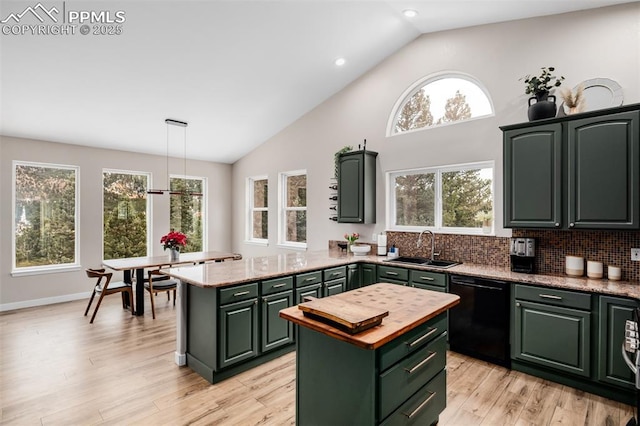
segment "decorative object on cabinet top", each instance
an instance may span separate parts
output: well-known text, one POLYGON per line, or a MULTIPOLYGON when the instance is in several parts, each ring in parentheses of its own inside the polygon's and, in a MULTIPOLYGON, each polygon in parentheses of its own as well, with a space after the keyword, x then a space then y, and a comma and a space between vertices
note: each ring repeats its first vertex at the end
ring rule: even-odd
POLYGON ((556 115, 556 97, 549 92, 554 88, 560 86, 564 78, 563 76, 557 77, 551 73, 556 69, 553 67, 542 67, 540 75, 536 76, 527 75, 519 80, 524 80, 526 94, 533 94, 534 96, 529 98, 528 103, 528 115, 529 121, 534 121, 542 119, 551 118, 556 115), (531 103, 535 100, 537 102, 531 103))
POLYGON ((616 81, 606 78, 597 78, 584 81, 575 86, 573 90, 578 94, 578 90, 582 89, 581 104, 577 109, 571 112, 571 102, 567 102, 565 95, 566 91, 561 92, 565 101, 558 110, 557 117, 562 117, 576 113, 583 112, 594 111, 609 108, 620 107, 623 103, 623 91, 620 85, 616 81))

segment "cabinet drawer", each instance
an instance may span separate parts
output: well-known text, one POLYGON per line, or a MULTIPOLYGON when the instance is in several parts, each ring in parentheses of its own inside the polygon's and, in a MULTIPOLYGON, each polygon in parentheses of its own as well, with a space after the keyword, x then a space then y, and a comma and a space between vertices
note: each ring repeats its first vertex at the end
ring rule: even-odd
POLYGON ((219 291, 220 298, 219 299, 219 305, 224 305, 230 303, 242 301, 258 297, 258 283, 249 283, 249 284, 220 288, 219 291))
POLYGON ((288 276, 290 277, 286 277, 262 281, 262 294, 266 295, 293 289, 293 276, 288 276))
POLYGON ((346 277, 346 266, 340 266, 342 267, 337 267, 324 270, 324 281, 332 280, 346 277))
POLYGON ((301 287, 313 284, 322 282, 322 271, 315 271, 312 272, 301 274, 296 275, 295 284, 296 287, 301 287))
POLYGON ((446 366, 446 336, 442 334, 424 347, 411 355, 403 359, 385 372, 380 375, 379 400, 379 418, 382 419, 386 417, 414 393, 428 382, 446 366))
POLYGON ((385 420, 380 424, 383 426, 408 425, 427 425, 434 424, 439 417, 439 414, 446 408, 446 371, 443 370, 433 379, 426 385, 419 390, 385 420))
POLYGON ((378 277, 380 282, 381 282, 388 278, 390 279, 397 280, 408 281, 409 272, 407 269, 395 267, 386 266, 378 265, 378 277))
POLYGON ((411 270, 410 273, 410 282, 413 284, 422 284, 435 285, 445 287, 447 282, 445 274, 441 273, 427 271, 411 270))
POLYGON ((385 370, 403 358, 419 349, 445 331, 447 327, 447 316, 445 311, 423 324, 407 332, 403 335, 393 340, 380 348, 380 372, 385 370))
POLYGON ((590 294, 540 287, 521 285, 517 284, 515 287, 515 298, 519 300, 526 300, 558 306, 587 310, 591 310, 591 296, 590 294))
POLYGON ((446 292, 446 287, 437 285, 433 285, 417 283, 411 283, 410 286, 415 288, 428 290, 442 292, 446 292))

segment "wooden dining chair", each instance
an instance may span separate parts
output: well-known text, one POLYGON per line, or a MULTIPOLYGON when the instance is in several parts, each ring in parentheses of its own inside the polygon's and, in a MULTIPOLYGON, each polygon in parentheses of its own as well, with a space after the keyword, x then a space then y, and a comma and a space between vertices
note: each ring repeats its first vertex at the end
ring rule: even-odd
MULTIPOLYGON (((134 299, 132 287, 131 285, 122 281, 111 281, 113 273, 107 272, 103 269, 95 269, 87 268, 86 273, 89 278, 97 278, 97 281, 95 285, 84 315, 87 316, 91 305, 96 294, 99 294, 99 298, 96 306, 90 321, 92 324, 104 297, 107 295, 119 293, 123 295, 128 294, 131 311, 132 315, 134 315, 134 310, 133 301, 134 299)), ((126 309, 125 298, 122 298, 123 308, 126 309)))
POLYGON ((153 319, 155 319, 155 306, 154 297, 156 293, 166 291, 167 293, 168 300, 170 300, 170 293, 173 289, 173 305, 175 306, 177 283, 178 281, 160 273, 158 269, 148 271, 148 280, 145 280, 144 287, 149 293, 150 297, 153 319))

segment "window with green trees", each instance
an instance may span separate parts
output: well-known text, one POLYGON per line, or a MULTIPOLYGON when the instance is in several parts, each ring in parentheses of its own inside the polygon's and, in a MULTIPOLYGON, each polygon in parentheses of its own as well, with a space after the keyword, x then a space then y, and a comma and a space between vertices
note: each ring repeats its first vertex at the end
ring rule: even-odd
POLYGON ((14 256, 13 271, 19 271, 58 268, 64 265, 74 265, 78 263, 78 237, 77 233, 78 201, 78 167, 14 161, 14 256))
POLYGON ((205 216, 203 208, 205 199, 205 180, 201 178, 170 177, 170 191, 180 193, 178 194, 172 194, 170 200, 170 229, 184 233, 187 237, 187 246, 180 250, 183 252, 197 252, 205 250, 203 239, 203 219, 205 216), (195 193, 204 195, 191 195, 195 193))
POLYGON ((296 247, 306 247, 307 237, 306 229, 307 227, 307 178, 306 171, 296 171, 280 173, 280 181, 281 187, 280 198, 281 202, 280 213, 280 244, 296 247))
POLYGON ((248 204, 247 227, 247 241, 262 243, 268 242, 268 180, 267 176, 260 176, 258 177, 250 177, 247 181, 247 200, 248 204))
POLYGON ((464 165, 393 172, 388 173, 390 228, 401 230, 417 230, 425 227, 449 232, 472 233, 487 232, 487 227, 491 228, 493 220, 493 162, 464 165))
POLYGON ((147 191, 149 179, 149 174, 124 171, 107 170, 103 172, 103 259, 114 259, 144 256, 148 256, 148 214, 147 191))
POLYGON ((450 74, 424 78, 415 83, 397 103, 392 113, 387 134, 391 135, 465 120, 473 118, 491 115, 493 111, 489 97, 479 83, 469 76, 458 74, 450 74))

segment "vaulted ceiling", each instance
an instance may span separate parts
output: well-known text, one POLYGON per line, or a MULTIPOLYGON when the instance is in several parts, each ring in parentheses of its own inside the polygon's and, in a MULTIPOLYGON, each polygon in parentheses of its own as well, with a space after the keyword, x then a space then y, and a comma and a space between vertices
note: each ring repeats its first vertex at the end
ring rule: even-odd
MULTIPOLYGON (((231 164, 423 33, 605 6, 629 1, 597 0, 522 1, 518 0, 333 1, 321 0, 289 1, 150 1, 32 2, 3 0, 0 4, 0 56, 0 134, 74 144, 166 155, 167 133, 165 118, 187 121, 187 157, 231 164), (119 34, 94 34, 94 31, 118 31, 116 26, 88 24, 89 34, 82 34, 78 16, 83 12, 103 12, 102 19, 118 20, 124 17, 119 34), (52 32, 52 27, 75 26, 73 34, 33 35, 29 26, 39 25, 52 32), (411 19, 402 13, 409 8, 419 13, 411 19), (342 56, 347 62, 340 68, 333 61, 342 56)), ((170 154, 184 156, 181 145, 170 154)))

